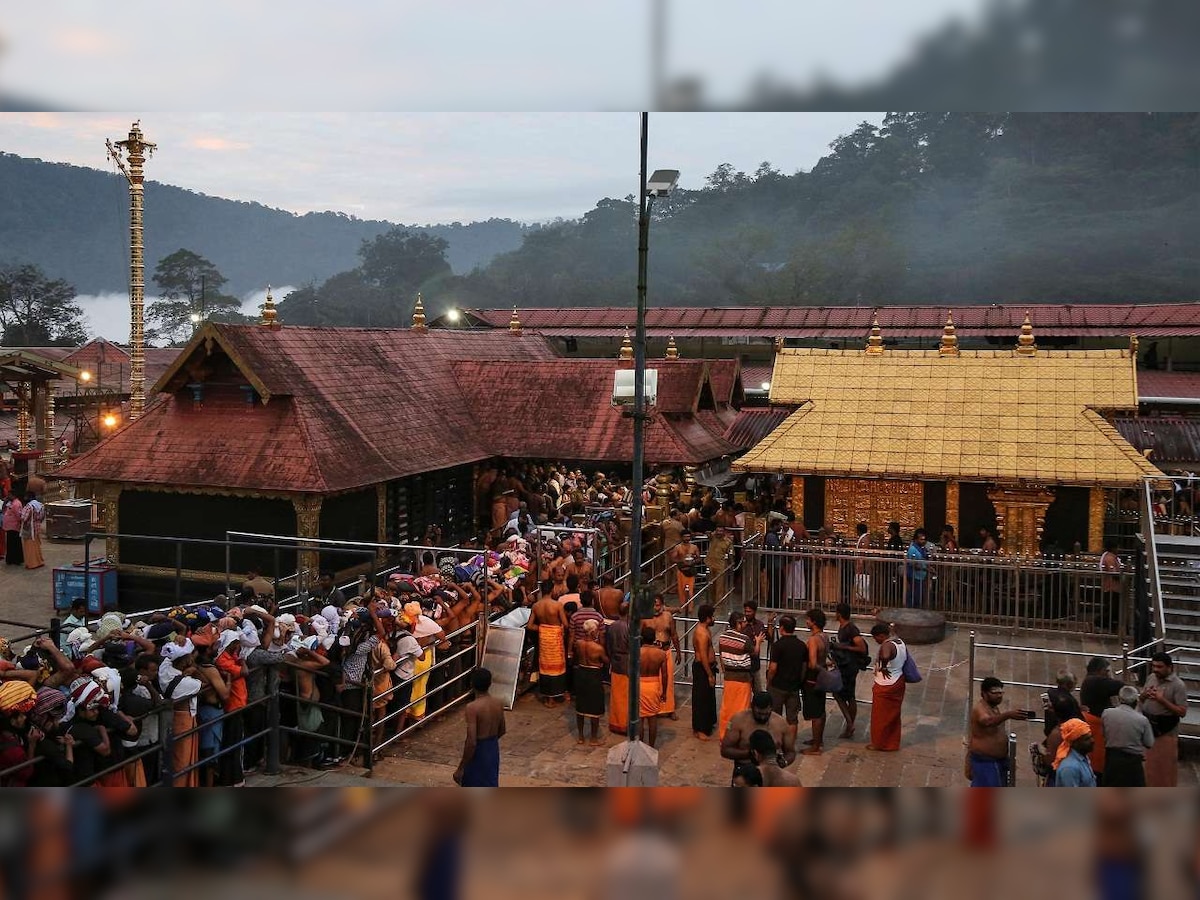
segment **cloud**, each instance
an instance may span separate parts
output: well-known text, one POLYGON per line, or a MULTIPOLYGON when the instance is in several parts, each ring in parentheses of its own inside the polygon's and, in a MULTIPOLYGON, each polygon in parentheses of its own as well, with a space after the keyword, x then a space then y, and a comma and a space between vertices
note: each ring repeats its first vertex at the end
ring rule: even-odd
POLYGON ((195 137, 190 142, 191 146, 204 150, 217 151, 242 151, 250 149, 252 145, 215 136, 195 137))
POLYGON ((102 337, 115 343, 128 343, 130 331, 130 306, 129 295, 124 293, 107 293, 96 295, 78 295, 76 301, 83 311, 85 327, 90 337, 102 337))

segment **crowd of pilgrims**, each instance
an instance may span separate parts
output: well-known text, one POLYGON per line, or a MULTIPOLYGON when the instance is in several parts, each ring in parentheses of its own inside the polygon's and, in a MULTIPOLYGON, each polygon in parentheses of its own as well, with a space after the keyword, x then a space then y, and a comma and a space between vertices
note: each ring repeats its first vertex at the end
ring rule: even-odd
MULTIPOLYGON (((474 663, 475 622, 527 607, 536 600, 539 570, 560 594, 578 579, 590 582, 598 567, 610 567, 622 539, 616 519, 630 489, 604 476, 554 465, 486 474, 479 486, 499 491, 488 529, 450 550, 424 549, 381 585, 364 580, 356 592, 337 588, 333 571, 322 571, 315 589, 296 607, 280 610, 273 583, 252 570, 237 595, 149 614, 134 622, 116 611, 93 617, 78 599, 62 623, 58 642, 44 634, 19 649, 0 637, 0 786, 139 786, 167 781, 178 786, 237 786, 265 763, 268 692, 279 690, 281 723, 306 733, 283 735, 283 762, 324 768, 363 759, 367 739, 375 746, 470 690, 466 677, 474 663)), ((423 538, 429 548, 440 546, 441 530, 432 526, 423 538)))

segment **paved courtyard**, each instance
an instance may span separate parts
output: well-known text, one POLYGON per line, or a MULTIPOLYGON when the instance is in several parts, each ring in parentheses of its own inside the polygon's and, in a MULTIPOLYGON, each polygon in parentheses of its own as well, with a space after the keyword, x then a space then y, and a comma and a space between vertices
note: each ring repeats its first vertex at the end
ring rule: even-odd
MULTIPOLYGON (((908 688, 904 708, 902 749, 895 754, 866 751, 870 707, 862 704, 855 740, 828 739, 841 731, 842 718, 830 701, 825 754, 799 757, 794 769, 806 786, 947 786, 963 784, 963 737, 967 696, 969 628, 951 628, 942 643, 912 648, 925 680, 908 688)), ((520 697, 508 717, 508 732, 502 743, 501 786, 604 786, 607 752, 622 739, 604 730, 606 747, 578 746, 572 707, 545 708, 532 692, 520 697)), ((376 765, 378 775, 388 781, 425 786, 450 785, 461 753, 465 727, 461 714, 453 711, 408 739, 376 765)), ((691 785, 726 786, 729 782, 731 763, 721 758, 716 740, 705 744, 691 736, 689 688, 679 685, 679 721, 661 720, 659 728, 660 783, 669 786, 691 785)), ((993 674, 1008 682, 1051 683, 1057 670, 1067 665, 1081 677, 1087 657, 1066 657, 1053 654, 980 649, 977 654, 977 677, 993 674)), ((1018 636, 1009 631, 979 629, 978 643, 1018 645, 1035 642, 1048 648, 1085 654, 1120 654, 1112 643, 1077 635, 1018 636)), ((1032 785, 1027 746, 1042 737, 1041 722, 1011 722, 1018 739, 1018 785, 1032 785)), ((1039 688, 1009 687, 1007 702, 1016 708, 1040 708, 1039 688)), ((1200 784, 1200 762, 1194 753, 1181 763, 1180 784, 1200 784)), ((860 675, 858 698, 870 700, 869 672, 860 675)), ((800 740, 808 736, 802 723, 800 740)))

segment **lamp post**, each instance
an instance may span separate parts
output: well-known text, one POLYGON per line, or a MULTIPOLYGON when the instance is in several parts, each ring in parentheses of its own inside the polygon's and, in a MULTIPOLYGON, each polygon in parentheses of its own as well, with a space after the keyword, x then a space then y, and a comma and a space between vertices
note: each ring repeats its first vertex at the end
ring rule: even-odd
POLYGON ((646 294, 649 224, 653 201, 658 196, 666 196, 676 185, 679 175, 678 170, 658 170, 647 178, 648 112, 641 113, 639 231, 636 327, 634 349, 633 459, 631 519, 631 541, 629 669, 629 707, 626 754, 632 753, 640 738, 640 621, 645 613, 642 580, 642 530, 643 512, 642 491, 644 476, 644 430, 646 417, 645 377, 646 359, 646 294))

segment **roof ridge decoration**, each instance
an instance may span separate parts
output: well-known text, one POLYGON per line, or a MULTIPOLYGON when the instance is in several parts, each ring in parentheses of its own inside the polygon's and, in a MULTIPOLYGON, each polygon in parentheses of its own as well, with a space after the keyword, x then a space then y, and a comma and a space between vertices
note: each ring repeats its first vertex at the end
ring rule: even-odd
POLYGON ((262 311, 262 315, 260 321, 260 326, 266 327, 277 331, 281 326, 272 293, 271 285, 268 284, 266 296, 262 311))
POLYGON ((630 338, 628 326, 625 327, 623 341, 619 353, 619 360, 628 361, 634 359, 634 350, 630 338))
POLYGON ((870 333, 867 344, 864 352, 868 354, 882 354, 884 350, 882 338, 877 313, 873 313, 870 333))
POLYGON ((511 334, 519 335, 522 331, 522 326, 518 314, 517 306, 514 304, 511 318, 508 325, 508 329, 511 334))
POLYGON ((948 311, 946 323, 944 327, 939 350, 939 356, 959 356, 960 354, 955 328, 952 316, 952 311, 948 311))
POLYGON ((418 293, 415 305, 413 311, 412 330, 419 332, 427 332, 426 317, 421 293, 418 293))
POLYGON ((666 348, 665 358, 668 360, 677 360, 680 356, 678 348, 673 335, 671 335, 666 348))
POLYGON ((1030 356, 1035 355, 1038 349, 1036 345, 1029 311, 1027 309, 1022 325, 1016 348, 1016 354, 1024 356, 1030 356))

